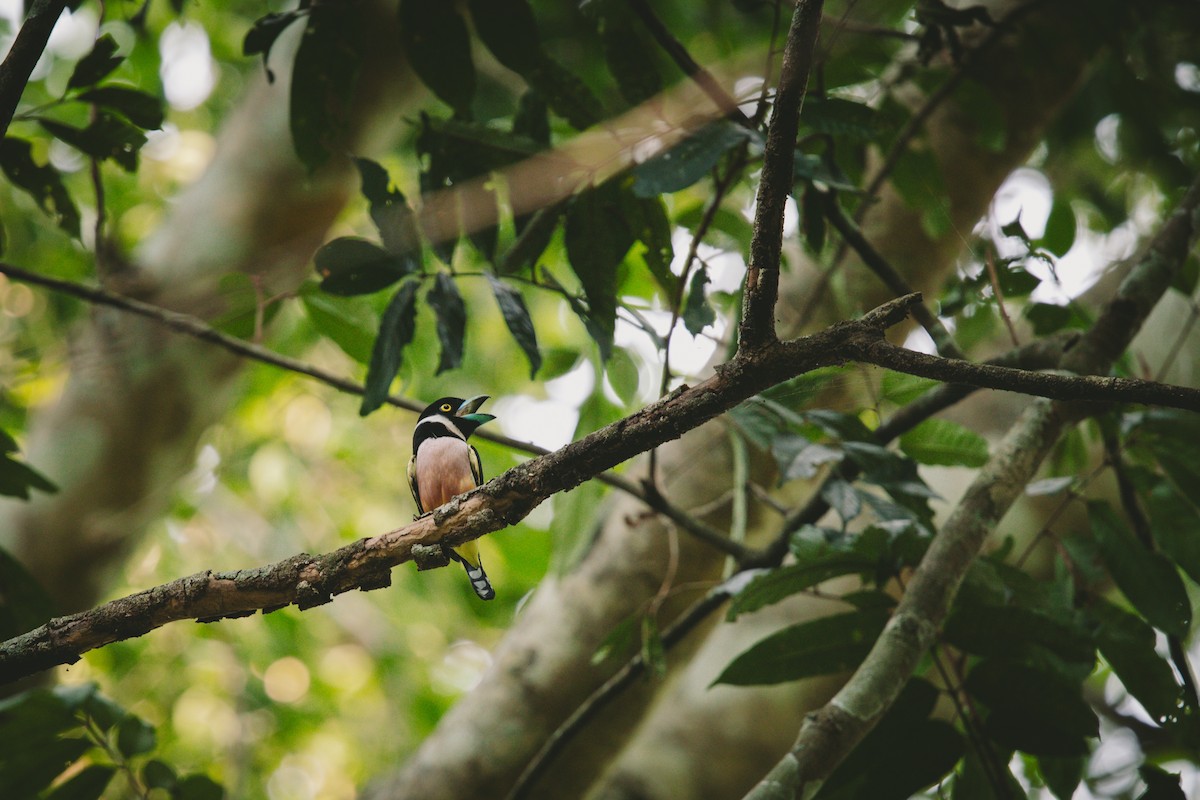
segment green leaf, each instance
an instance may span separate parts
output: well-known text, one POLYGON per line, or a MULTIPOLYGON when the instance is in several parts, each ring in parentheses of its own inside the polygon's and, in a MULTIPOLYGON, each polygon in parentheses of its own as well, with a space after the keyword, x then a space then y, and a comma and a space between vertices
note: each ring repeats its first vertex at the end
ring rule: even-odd
POLYGON ((940 384, 940 382, 932 379, 895 372, 889 370, 884 372, 881 389, 882 397, 898 406, 906 405, 940 384))
POLYGON ((680 278, 671 271, 673 248, 671 237, 672 226, 661 198, 635 198, 631 192, 625 191, 622 195, 626 202, 624 208, 626 219, 635 237, 645 245, 643 260, 656 282, 668 298, 675 298, 680 278))
POLYGON ((655 47, 636 29, 627 16, 612 15, 601 21, 599 32, 604 58, 610 72, 613 76, 623 99, 632 106, 636 106, 660 93, 664 87, 656 60, 652 57, 655 47))
POLYGON ((441 347, 437 374, 461 366, 463 354, 466 322, 466 308, 453 278, 448 273, 438 272, 434 284, 426 295, 426 300, 435 312, 437 333, 441 347))
POLYGON ((385 169, 373 160, 356 157, 355 162, 361 176, 361 192, 370 204, 370 215, 380 234, 383 247, 389 252, 401 258, 404 263, 404 272, 409 273, 419 271, 421 267, 421 245, 415 215, 402 192, 391 187, 389 177, 385 169))
POLYGON ((1200 528, 1200 508, 1184 499, 1170 486, 1161 486, 1142 496, 1152 522, 1151 527, 1154 537, 1162 551, 1179 565, 1195 582, 1200 583, 1200 536, 1196 536, 1200 528))
POLYGON ((223 800, 226 796, 224 789, 216 782, 204 775, 192 774, 180 779, 171 794, 172 800, 223 800))
MULTIPOLYGON (((0 752, 0 766, 7 759, 21 759, 27 750, 40 749, 46 742, 54 740, 61 734, 79 727, 80 723, 74 714, 78 704, 58 692, 45 689, 35 689, 0 700, 0 741, 13 744, 0 752)), ((85 683, 83 690, 94 691, 94 685, 85 683)))
POLYGON ((832 615, 787 627, 763 639, 735 658, 714 682, 736 685, 755 685, 780 683, 821 675, 846 672, 856 667, 866 655, 883 629, 889 615, 885 609, 870 609, 832 615))
POLYGON ((1061 258, 1070 250, 1076 240, 1077 224, 1075 214, 1069 201, 1062 199, 1057 199, 1052 206, 1046 222, 1044 233, 1038 244, 1051 253, 1061 258))
POLYGON ((1177 713, 1181 694, 1172 669, 1155 650, 1156 637, 1153 628, 1142 619, 1098 598, 1088 609, 1090 617, 1097 623, 1096 636, 1100 651, 1124 686, 1160 724, 1177 713))
POLYGON ((350 6, 315 4, 309 7, 308 20, 295 57, 290 86, 290 129, 297 156, 310 172, 327 162, 330 152, 344 148, 341 141, 361 62, 360 13, 350 6))
POLYGON ((919 463, 930 465, 963 466, 978 468, 987 462, 989 453, 987 441, 980 435, 956 423, 941 419, 928 419, 900 437, 900 448, 907 455, 919 463))
POLYGON ((136 126, 148 130, 161 128, 164 118, 162 100, 158 97, 136 89, 116 86, 103 86, 90 89, 78 95, 75 99, 99 105, 122 115, 136 126))
POLYGON ((68 780, 57 786, 50 792, 44 796, 46 800, 98 800, 103 794, 116 772, 116 767, 98 764, 94 764, 86 767, 68 780))
POLYGON ((157 759, 151 759, 144 764, 141 771, 142 780, 148 788, 153 789, 158 788, 170 790, 176 785, 177 779, 174 769, 169 765, 157 759))
POLYGON ((648 614, 642 617, 641 635, 641 657, 649 673, 659 679, 665 677, 667 669, 664 647, 657 623, 653 616, 648 614))
POLYGON ((1053 673, 1002 660, 987 659, 977 664, 966 677, 965 688, 978 701, 989 707, 989 713, 985 725, 988 734, 1000 745, 1040 756, 1085 756, 1089 751, 1086 739, 1098 736, 1099 724, 1095 713, 1081 697, 1078 685, 1072 685, 1053 673))
POLYGON ((937 690, 925 680, 915 679, 908 683, 892 707, 872 731, 830 775, 815 796, 816 800, 905 800, 932 784, 952 769, 965 752, 964 738, 945 721, 928 719, 938 696, 937 690))
POLYGON ((56 610, 52 600, 32 575, 12 556, 0 547, 0 640, 7 640, 36 628, 50 620, 55 614, 56 610))
POLYGON ((146 135, 134 125, 106 111, 99 111, 84 130, 57 121, 39 117, 36 121, 49 133, 87 155, 100 160, 111 159, 128 172, 137 171, 139 149, 146 143, 146 135))
POLYGON ((320 289, 331 294, 342 296, 371 294, 391 285, 413 271, 411 260, 396 255, 367 240, 355 237, 341 237, 322 246, 317 252, 314 259, 318 274, 322 276, 320 289))
POLYGON ((1068 662, 1084 664, 1089 672, 1094 661, 1095 642, 1080 627, 1077 621, 1037 608, 988 603, 965 594, 955 605, 945 624, 944 633, 946 642, 968 653, 1028 662, 1037 660, 1039 647, 1049 650, 1068 662))
POLYGON ((948 231, 950 222, 942 204, 945 193, 945 187, 938 161, 928 148, 914 149, 910 147, 897 161, 892 174, 892 184, 907 206, 921 214, 921 227, 928 236, 936 239, 948 231))
POLYGON ((491 274, 487 273, 488 282, 496 299, 507 328, 530 362, 530 379, 534 378, 542 364, 542 357, 538 347, 535 329, 522 295, 518 290, 509 286, 491 274))
POLYGON ((576 197, 567 213, 565 225, 565 243, 571 267, 581 282, 588 305, 587 316, 595 327, 590 331, 604 353, 611 352, 613 331, 615 326, 618 268, 633 243, 633 237, 623 213, 619 195, 614 184, 607 184, 585 192, 576 197))
POLYGON ((450 106, 458 117, 469 118, 475 90, 475 71, 471 55, 470 37, 465 22, 455 9, 454 4, 424 0, 401 0, 399 10, 401 41, 412 68, 426 85, 442 100, 450 106))
POLYGON ((243 55, 248 57, 261 53, 268 81, 273 83, 275 76, 268 64, 270 50, 278 38, 294 21, 307 14, 308 10, 303 8, 286 12, 276 13, 269 13, 255 21, 243 40, 243 55))
POLYGON ((40 473, 22 462, 16 460, 7 455, 2 455, 0 459, 0 496, 8 496, 15 497, 25 500, 29 499, 31 488, 48 493, 55 493, 59 490, 57 486, 40 473))
POLYGON ((1096 543, 1103 559, 1119 589, 1149 622, 1166 633, 1182 637, 1187 635, 1191 619, 1191 608, 1186 591, 1177 571, 1170 561, 1160 554, 1147 550, 1128 529, 1124 522, 1106 502, 1092 501, 1088 503, 1088 515, 1096 543))
POLYGON ((1157 766, 1144 763, 1137 768, 1140 776, 1146 784, 1146 789, 1136 800, 1188 800, 1181 786, 1180 774, 1169 773, 1157 766))
POLYGON ((6 757, 0 761, 0 783, 7 797, 20 798, 35 797, 76 760, 93 747, 89 741, 79 738, 61 738, 40 742, 37 747, 23 747, 19 749, 20 757, 15 757, 11 744, 20 743, 22 739, 6 740, 6 757))
POLYGON ((55 224, 72 236, 79 236, 79 211, 62 181, 59 171, 50 166, 38 167, 31 153, 31 145, 23 139, 5 138, 0 144, 0 167, 12 184, 33 198, 41 209, 54 218, 55 224))
POLYGON ((594 652, 591 659, 592 665, 599 665, 615 657, 624 660, 633 650, 636 635, 640 634, 640 616, 632 615, 621 621, 608 633, 594 652))
POLYGON ((731 621, 741 614, 755 611, 838 576, 871 572, 876 566, 876 560, 856 553, 835 551, 803 562, 770 570, 754 578, 731 601, 726 618, 731 621))
POLYGON ((576 129, 583 130, 599 122, 603 117, 603 106, 583 81, 551 58, 543 56, 532 69, 522 73, 522 77, 544 98, 551 109, 576 129))
POLYGON ((627 405, 631 405, 636 397, 639 384, 639 371, 637 365, 627 351, 623 349, 616 349, 605 365, 605 372, 609 382, 618 398, 627 405))
POLYGON ((1048 756, 1037 758, 1038 769, 1043 781, 1057 800, 1071 800, 1083 777, 1086 759, 1081 757, 1071 757, 1059 758, 1048 756))
POLYGON ((379 326, 379 318, 369 304, 362 300, 331 296, 319 290, 314 283, 306 283, 299 289, 299 297, 314 328, 323 335, 330 339, 352 358, 362 364, 369 364, 374 338, 379 326))
POLYGON ((859 515, 862 509, 862 501, 857 492, 849 482, 835 479, 826 481, 821 487, 820 496, 833 509, 838 512, 844 526, 859 515))
POLYGON ((525 0, 469 0, 468 4, 477 34, 498 61, 509 69, 523 76, 537 69, 543 58, 543 51, 535 18, 529 5, 525 0))
POLYGON ((633 193, 639 197, 653 197, 660 194, 678 191, 692 185, 709 173, 725 153, 748 140, 753 135, 743 127, 728 121, 722 120, 705 126, 665 152, 651 158, 634 168, 633 193))
POLYGON ((781 437, 771 444, 772 453, 780 469, 781 482, 797 479, 812 479, 819 469, 826 464, 841 462, 845 455, 842 451, 817 443, 813 443, 799 436, 781 437))
POLYGON ((117 748, 127 759, 149 752, 154 748, 156 741, 156 733, 154 727, 135 715, 131 714, 120 721, 117 726, 117 737, 116 742, 117 748))
POLYGON ((826 236, 826 220, 824 210, 824 193, 812 184, 805 187, 801 200, 802 214, 802 225, 807 246, 814 255, 819 255, 824 247, 826 236))
MULTIPOLYGON (((522 94, 518 101, 518 106, 513 118, 511 130, 514 135, 524 137, 543 146, 549 146, 551 139, 551 133, 548 116, 548 108, 544 99, 535 90, 529 90, 522 94)), ((485 3, 489 7, 499 4, 485 3)))
POLYGON ((360 412, 360 416, 365 416, 380 407, 386 399, 392 382, 402 364, 403 350, 412 339, 415 331, 415 297, 420 282, 410 279, 402 284, 390 302, 382 317, 379 332, 372 350, 360 412))
POLYGON ((811 128, 814 132, 864 141, 872 141, 879 135, 881 128, 879 112, 864 103, 835 97, 820 98, 814 95, 805 96, 801 117, 801 124, 811 128))
POLYGON ((68 82, 68 90, 93 85, 117 68, 125 58, 116 54, 119 46, 111 34, 105 33, 97 39, 90 52, 83 57, 76 65, 68 82))
POLYGON ((699 335, 705 327, 713 324, 716 320, 716 314, 712 306, 708 303, 704 287, 710 280, 708 276, 707 267, 702 266, 693 273, 690 281, 689 288, 682 315, 686 329, 694 336, 699 335))

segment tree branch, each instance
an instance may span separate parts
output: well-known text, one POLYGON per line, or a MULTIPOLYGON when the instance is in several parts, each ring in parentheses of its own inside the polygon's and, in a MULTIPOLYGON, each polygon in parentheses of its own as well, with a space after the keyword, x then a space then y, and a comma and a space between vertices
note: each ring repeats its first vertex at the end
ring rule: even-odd
POLYGON ((778 88, 766 140, 762 173, 758 189, 749 263, 745 281, 742 324, 739 334, 739 350, 752 350, 776 341, 774 314, 778 291, 784 209, 793 183, 794 159, 800 109, 809 78, 824 0, 798 0, 785 45, 778 88))
POLYGON ((390 568, 413 559, 413 546, 457 545, 518 522, 541 502, 666 441, 675 439, 762 390, 801 373, 839 361, 838 353, 853 339, 864 335, 882 336, 886 329, 904 319, 918 295, 888 302, 858 320, 840 323, 810 336, 743 354, 718 368, 715 375, 694 387, 683 387, 655 403, 554 452, 522 464, 406 526, 316 557, 304 553, 259 569, 220 573, 204 572, 113 601, 86 612, 55 619, 36 629, 0 644, 0 684, 52 666, 77 660, 80 654, 112 642, 138 636, 170 622, 185 619, 213 620, 280 608, 294 603, 303 609, 328 602, 334 595, 354 589, 370 590, 390 584, 390 568))
POLYGON ((8 54, 0 65, 0 138, 4 137, 14 116, 16 108, 32 73, 47 44, 50 34, 66 6, 65 0, 34 0, 8 54))
MULTIPOLYGON (((753 800, 795 796, 815 790, 889 709, 936 638, 965 575, 987 537, 1023 490, 1068 424, 1085 414, 1087 407, 1040 399, 1025 411, 986 464, 936 536, 914 574, 889 623, 858 670, 827 705, 807 717, 792 748, 748 795, 753 800)), ((1105 372, 1129 344, 1186 259, 1200 232, 1200 182, 1198 178, 1090 329, 1063 358, 1060 367, 1076 372, 1105 372)))

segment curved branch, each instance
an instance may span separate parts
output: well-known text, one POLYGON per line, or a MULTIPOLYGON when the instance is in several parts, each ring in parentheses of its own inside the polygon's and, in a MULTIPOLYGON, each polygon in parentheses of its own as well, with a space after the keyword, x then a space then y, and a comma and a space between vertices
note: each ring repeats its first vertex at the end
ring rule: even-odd
POLYGON ((304 553, 259 569, 219 573, 203 572, 105 604, 93 610, 59 618, 0 645, 0 684, 58 664, 74 662, 84 652, 112 642, 137 636, 173 621, 188 619, 211 620, 269 610, 292 604, 305 608, 328 602, 333 596, 352 589, 378 589, 389 584, 391 567, 414 559, 414 546, 457 545, 518 522, 543 501, 664 442, 675 439, 762 390, 801 373, 839 361, 852 340, 864 336, 882 337, 886 329, 905 318, 911 305, 920 299, 915 295, 888 302, 856 321, 840 323, 814 335, 739 356, 696 387, 683 387, 651 405, 558 450, 518 466, 406 526, 315 557, 304 553))
POLYGON ((66 6, 65 0, 34 0, 27 16, 20 28, 9 52, 0 66, 0 138, 4 138, 33 70, 46 47, 50 34, 66 6))

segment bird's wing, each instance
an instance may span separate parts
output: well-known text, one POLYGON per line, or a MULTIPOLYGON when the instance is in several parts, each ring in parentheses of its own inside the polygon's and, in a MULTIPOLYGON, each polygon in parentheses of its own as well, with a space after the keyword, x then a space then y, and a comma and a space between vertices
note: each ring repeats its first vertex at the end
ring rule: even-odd
POLYGON ((423 514, 425 511, 420 497, 416 473, 416 453, 410 459, 407 466, 407 478, 410 490, 414 499, 418 512, 423 514))
POLYGON ((480 457, 475 447, 470 446, 468 456, 471 472, 476 486, 482 485, 484 480, 482 467, 480 457))

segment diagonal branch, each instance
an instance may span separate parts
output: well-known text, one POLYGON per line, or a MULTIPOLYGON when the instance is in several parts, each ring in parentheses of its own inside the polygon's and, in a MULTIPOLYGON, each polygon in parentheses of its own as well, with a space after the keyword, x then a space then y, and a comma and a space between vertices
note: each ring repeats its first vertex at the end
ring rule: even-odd
POLYGON ((4 137, 12 120, 19 102, 33 70, 46 47, 50 34, 66 6, 65 0, 34 0, 8 54, 0 65, 0 138, 4 137))
POLYGON ((390 583, 390 568, 414 559, 414 546, 457 545, 519 522, 541 502, 653 447, 679 437, 762 390, 804 372, 838 362, 851 341, 862 336, 882 337, 886 329, 904 319, 918 295, 892 300, 856 321, 842 322, 812 336, 756 350, 719 367, 715 375, 694 387, 683 387, 655 403, 554 452, 522 464, 406 526, 316 557, 304 553, 259 569, 217 573, 203 572, 111 602, 86 612, 54 619, 41 627, 0 644, 0 684, 58 664, 74 662, 84 652, 117 641, 138 636, 173 621, 188 619, 211 620, 269 610, 292 604, 305 608, 328 602, 333 596, 349 590, 382 588, 390 583))
MULTIPOLYGON (((812 794, 890 708, 937 637, 965 575, 987 537, 1010 508, 1067 426, 1087 412, 1084 406, 1040 400, 1028 407, 976 478, 932 542, 886 628, 854 675, 827 705, 807 717, 792 748, 748 795, 751 800, 812 794)), ((1105 372, 1126 349, 1187 258, 1200 235, 1200 182, 1198 178, 1086 334, 1064 356, 1059 366, 1077 372, 1105 372)))
POLYGON ((744 291, 742 324, 739 334, 739 351, 752 350, 776 341, 774 313, 778 292, 784 210, 793 182, 794 159, 800 109, 814 58, 815 46, 824 0, 798 0, 787 37, 775 101, 766 139, 762 174, 757 193, 754 225, 744 291))

